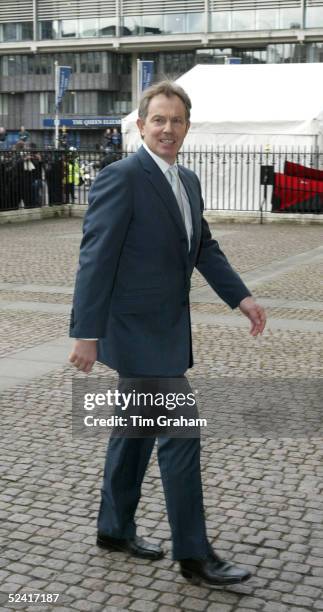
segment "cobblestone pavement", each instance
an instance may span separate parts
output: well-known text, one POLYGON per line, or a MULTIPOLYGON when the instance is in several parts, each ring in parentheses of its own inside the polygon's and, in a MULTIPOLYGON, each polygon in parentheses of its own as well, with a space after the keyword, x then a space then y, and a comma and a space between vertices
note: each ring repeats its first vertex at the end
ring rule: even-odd
MULTIPOLYGON (((212 434, 203 438, 202 466, 208 532, 217 552, 251 569, 254 577, 244 585, 223 589, 189 585, 179 574, 177 564, 171 560, 170 534, 155 452, 147 472, 137 516, 138 532, 163 545, 167 555, 162 561, 150 562, 100 550, 95 546, 96 522, 106 442, 104 438, 75 439, 71 431, 71 381, 80 376, 59 355, 68 353, 67 329, 69 304, 77 260, 81 221, 74 218, 0 227, 0 308, 1 326, 0 349, 1 428, 0 555, 0 610, 110 611, 129 610, 140 612, 202 611, 217 612, 297 612, 323 610, 323 514, 322 499, 323 453, 321 413, 323 394, 322 342, 323 338, 322 311, 318 300, 322 299, 322 230, 320 226, 222 225, 213 231, 235 267, 251 282, 254 295, 266 305, 270 318, 265 336, 254 339, 248 335, 248 322, 207 292, 204 279, 194 273, 192 299, 195 369, 188 375, 194 384, 211 387, 212 395, 199 405, 202 414, 206 405, 213 422, 212 434), (57 604, 8 604, 8 593, 60 593, 57 604)), ((92 376, 103 376, 107 369, 96 364, 92 376)))

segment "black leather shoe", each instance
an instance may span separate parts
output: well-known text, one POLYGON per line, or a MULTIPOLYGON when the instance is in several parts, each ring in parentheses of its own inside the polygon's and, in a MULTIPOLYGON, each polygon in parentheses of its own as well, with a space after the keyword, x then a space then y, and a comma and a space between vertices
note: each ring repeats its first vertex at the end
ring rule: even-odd
POLYGON ((186 559, 180 560, 181 575, 194 584, 198 584, 202 582, 209 584, 222 586, 229 585, 246 581, 251 577, 251 573, 247 569, 238 567, 220 558, 214 552, 206 559, 186 559))
POLYGON ((97 545, 102 548, 112 551, 119 551, 128 553, 134 556, 153 560, 157 560, 163 558, 164 554, 163 550, 157 545, 147 542, 143 538, 136 536, 131 539, 120 539, 108 536, 98 532, 97 537, 97 545))

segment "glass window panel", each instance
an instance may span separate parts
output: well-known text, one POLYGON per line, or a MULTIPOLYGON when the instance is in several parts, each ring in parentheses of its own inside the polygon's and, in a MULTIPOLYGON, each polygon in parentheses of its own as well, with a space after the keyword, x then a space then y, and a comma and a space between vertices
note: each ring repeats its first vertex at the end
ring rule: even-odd
POLYGON ((28 55, 27 58, 27 74, 34 74, 35 66, 35 57, 32 55, 28 55))
POLYGON ((61 23, 61 37, 63 38, 72 37, 76 37, 77 35, 77 21, 75 20, 62 20, 61 23))
POLYGON ((164 29, 163 26, 163 15, 147 15, 142 17, 142 30, 143 34, 152 35, 158 34, 162 34, 164 29))
POLYGON ((165 15, 165 33, 182 33, 186 32, 186 26, 185 19, 186 15, 184 14, 167 14, 169 15, 165 15))
POLYGON ((98 35, 98 21, 95 17, 94 19, 83 19, 79 20, 79 29, 80 37, 94 37, 98 35))
POLYGON ((17 24, 15 23, 6 23, 8 24, 3 24, 3 38, 4 42, 16 41, 17 39, 17 24))
POLYGON ((18 77, 19 76, 22 74, 22 56, 18 55, 16 55, 15 58, 15 73, 18 77))
POLYGON ((195 52, 181 52, 175 53, 173 52, 163 53, 163 63, 162 70, 169 78, 173 78, 178 76, 191 69, 195 64, 195 52))
POLYGON ((262 30, 275 29, 279 27, 279 14, 277 10, 271 9, 266 10, 256 10, 256 30, 262 30))
POLYGON ((323 43, 310 43, 306 45, 307 61, 308 62, 323 62, 323 43))
POLYGON ((51 113, 51 114, 55 112, 55 93, 53 92, 48 92, 47 95, 47 113, 51 113))
POLYGON ((2 57, 1 66, 1 75, 4 76, 8 76, 9 72, 9 65, 8 67, 9 61, 7 60, 9 60, 8 56, 4 56, 2 57))
POLYGON ((17 72, 17 56, 11 55, 8 58, 8 76, 16 76, 17 72))
POLYGON ((94 71, 94 53, 92 52, 88 52, 87 57, 87 68, 86 72, 91 73, 91 75, 94 71))
POLYGON ((255 30, 255 11, 249 10, 244 11, 232 11, 232 30, 236 31, 245 30, 255 30))
POLYGON ((283 45, 278 45, 272 44, 267 46, 267 63, 280 63, 282 62, 283 50, 283 45))
MULTIPOLYGON (((131 57, 130 53, 122 53, 122 55, 116 55, 114 52, 112 55, 112 62, 116 62, 113 69, 112 67, 112 71, 115 70, 120 74, 125 74, 130 75, 131 73, 131 57)), ((109 55, 110 55, 111 58, 111 52, 109 55)))
POLYGON ((48 92, 40 92, 40 114, 47 114, 48 112, 48 92))
POLYGON ((43 53, 40 57, 40 74, 51 74, 51 59, 50 55, 44 54, 43 53))
POLYGON ((323 7, 307 7, 306 12, 306 27, 323 27, 323 7))
POLYGON ((95 52, 94 55, 94 72, 97 73, 101 73, 102 71, 102 53, 100 52, 95 52))
POLYGON ((34 73, 38 75, 41 74, 41 61, 40 56, 36 54, 34 57, 34 73))
POLYGON ((204 32, 205 28, 205 18, 204 13, 188 13, 187 16, 187 32, 204 32))
POLYGON ((0 114, 3 115, 7 115, 8 113, 8 94, 0 94, 0 114))
POLYGON ((52 21, 43 21, 39 23, 40 38, 43 40, 51 40, 55 38, 55 34, 54 22, 52 21))
POLYGON ((116 32, 116 23, 115 18, 100 18, 99 23, 99 36, 115 36, 116 32))
POLYGON ((295 8, 286 8, 284 9, 280 9, 280 22, 279 27, 282 29, 288 29, 298 27, 300 28, 302 23, 301 9, 295 8))
POLYGON ((80 53, 80 69, 81 73, 89 73, 100 72, 100 62, 96 59, 95 55, 97 55, 93 52, 88 52, 84 53, 80 53))
POLYGON ((226 31, 230 30, 230 13, 229 11, 225 11, 223 12, 216 12, 212 13, 211 24, 211 31, 226 31))
POLYGON ((33 38, 33 23, 31 22, 23 22, 20 24, 21 28, 21 40, 32 40, 33 38))
POLYGON ((124 17, 123 23, 123 27, 121 30, 121 35, 125 36, 128 35, 140 35, 141 33, 141 26, 142 20, 141 16, 132 16, 130 17, 124 17))

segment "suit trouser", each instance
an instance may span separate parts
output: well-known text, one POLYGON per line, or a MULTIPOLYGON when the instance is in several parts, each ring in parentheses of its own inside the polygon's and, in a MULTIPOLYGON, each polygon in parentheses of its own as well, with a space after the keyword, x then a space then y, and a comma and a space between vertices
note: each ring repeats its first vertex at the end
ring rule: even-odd
MULTIPOLYGON (((161 474, 173 544, 173 559, 194 558, 206 558, 210 549, 206 533, 200 465, 200 438, 179 438, 158 436, 157 456, 161 474)), ((104 472, 103 485, 101 491, 101 502, 98 519, 98 531, 116 538, 132 538, 136 535, 135 513, 140 499, 142 482, 146 471, 156 438, 152 437, 129 438, 121 437, 111 437, 108 444, 104 472)))

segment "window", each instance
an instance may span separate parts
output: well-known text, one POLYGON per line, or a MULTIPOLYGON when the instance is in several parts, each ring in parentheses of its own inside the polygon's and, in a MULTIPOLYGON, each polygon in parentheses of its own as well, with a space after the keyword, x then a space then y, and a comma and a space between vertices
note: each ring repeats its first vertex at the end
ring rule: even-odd
POLYGON ((9 95, 7 94, 0 93, 0 115, 8 115, 8 99, 9 95))
POLYGON ((201 32, 205 31, 205 17, 204 13, 188 13, 187 16, 187 32, 201 32))
MULTIPOLYGON (((50 92, 40 92, 40 114, 55 114, 55 95, 54 90, 50 92)), ((77 96, 75 92, 67 91, 64 96, 60 110, 61 114, 72 114, 76 113, 77 102, 76 100, 77 96)))
POLYGON ((112 92, 107 91, 103 92, 98 92, 98 99, 97 97, 98 104, 97 109, 98 115, 106 115, 118 113, 119 114, 125 114, 131 111, 131 92, 112 92))
POLYGON ((39 54, 34 56, 34 73, 40 75, 51 74, 53 70, 53 60, 51 54, 39 54))
POLYGON ((58 21, 54 20, 56 21, 43 21, 39 23, 39 25, 40 39, 45 40, 49 40, 56 39, 58 36, 58 21))
POLYGON ((3 38, 4 42, 9 42, 18 40, 17 39, 17 24, 15 23, 5 23, 7 24, 3 24, 3 38))
POLYGON ((256 30, 266 30, 275 29, 279 27, 279 12, 273 9, 266 10, 256 10, 256 30))
POLYGON ((98 21, 95 17, 95 19, 81 19, 79 22, 79 29, 80 37, 96 37, 98 34, 98 21))
POLYGON ((255 30, 255 11, 249 10, 243 11, 232 11, 232 31, 251 30, 255 30))
POLYGON ((142 20, 141 16, 133 16, 129 17, 125 16, 123 20, 123 27, 121 33, 121 35, 125 36, 130 35, 140 35, 141 33, 141 28, 142 20))
POLYGON ((33 23, 31 22, 24 22, 20 24, 21 30, 21 37, 18 37, 23 41, 28 40, 32 40, 33 38, 33 23))
POLYGON ((167 14, 169 15, 165 15, 165 33, 182 33, 186 32, 185 15, 186 14, 167 14))
POLYGON ((212 31, 217 32, 224 31, 222 32, 228 31, 231 29, 231 25, 230 27, 231 21, 231 15, 229 11, 225 11, 221 12, 216 12, 212 13, 211 23, 211 27, 212 31))
POLYGON ((284 9, 280 9, 280 22, 279 27, 282 29, 301 28, 302 20, 301 9, 295 8, 286 8, 284 9))
POLYGON ((306 14, 306 27, 323 27, 323 7, 307 7, 306 14))
POLYGON ((97 52, 87 52, 81 54, 80 71, 82 73, 101 73, 101 53, 97 52))
POLYGON ((115 36, 116 34, 116 25, 115 18, 100 18, 99 23, 99 36, 115 36))
POLYGON ((311 43, 306 45, 307 61, 310 62, 323 62, 323 43, 311 43))
POLYGON ((147 15, 143 16, 142 27, 142 33, 148 35, 159 35, 164 33, 163 20, 163 15, 147 15))
POLYGON ((62 20, 61 22, 61 26, 60 33, 62 38, 67 38, 76 37, 77 35, 77 21, 75 20, 62 20))

